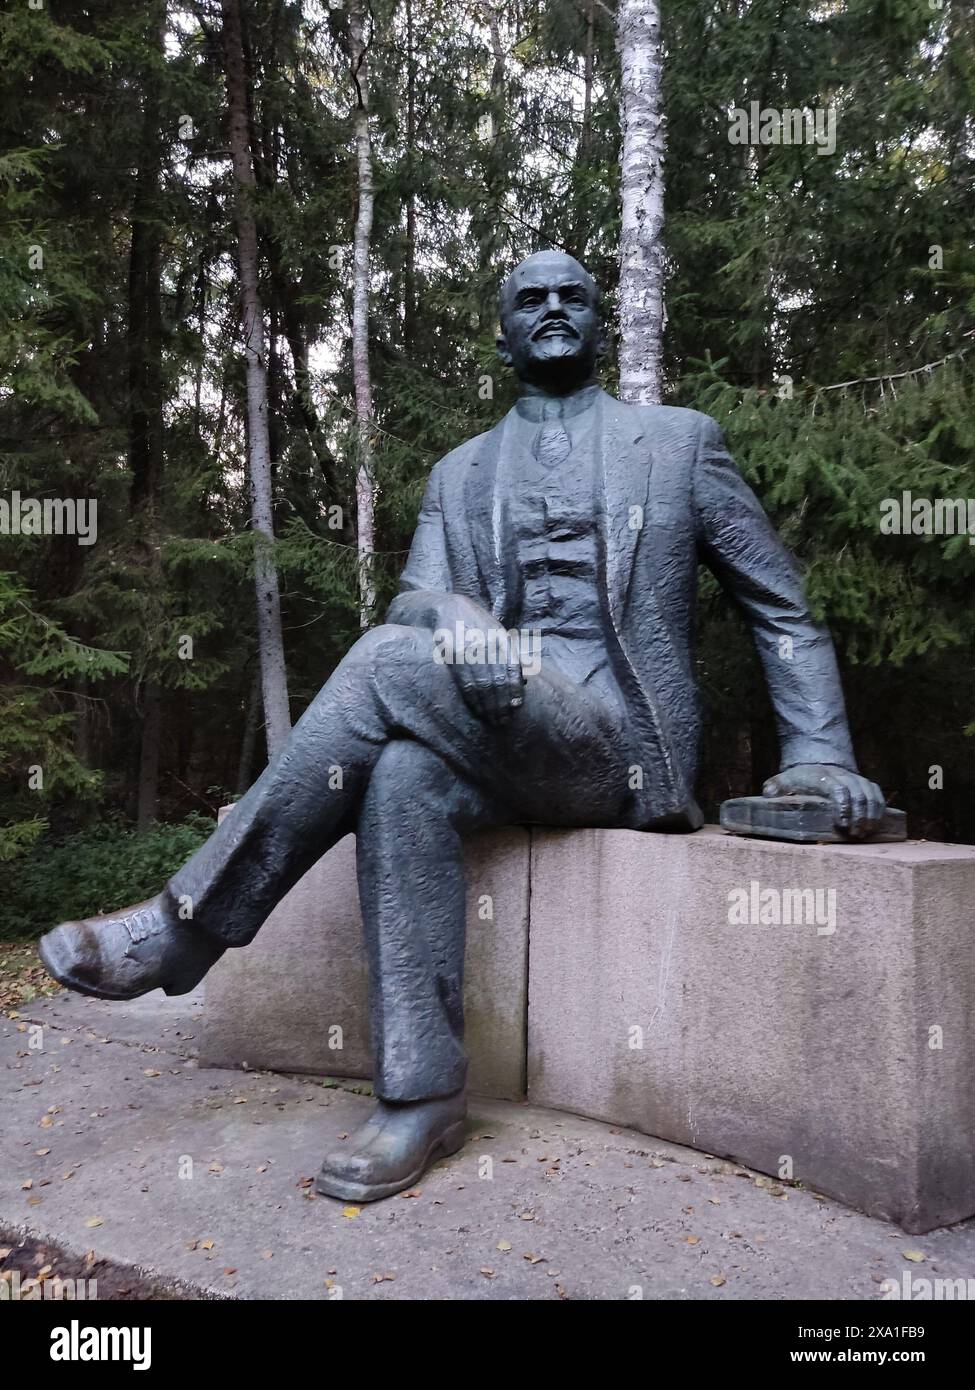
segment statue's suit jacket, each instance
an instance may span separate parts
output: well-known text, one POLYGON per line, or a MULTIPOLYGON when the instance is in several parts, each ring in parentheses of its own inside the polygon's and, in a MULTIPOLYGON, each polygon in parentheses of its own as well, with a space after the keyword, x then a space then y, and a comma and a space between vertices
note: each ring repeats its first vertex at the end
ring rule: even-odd
MULTIPOLYGON (((634 825, 696 829, 702 818, 693 796, 701 724, 692 649, 698 564, 705 563, 744 613, 762 661, 775 713, 783 768, 802 763, 826 763, 856 769, 834 652, 828 631, 810 615, 798 570, 728 453, 716 421, 699 412, 675 407, 627 405, 600 391, 597 396, 599 577, 608 648, 626 699, 643 771, 642 786, 634 792, 634 825)), ((518 615, 508 611, 508 595, 518 591, 510 572, 515 547, 505 533, 505 507, 497 484, 505 431, 505 421, 452 451, 432 469, 407 565, 386 621, 408 621, 409 594, 453 592, 477 601, 507 626, 517 625, 518 615)))

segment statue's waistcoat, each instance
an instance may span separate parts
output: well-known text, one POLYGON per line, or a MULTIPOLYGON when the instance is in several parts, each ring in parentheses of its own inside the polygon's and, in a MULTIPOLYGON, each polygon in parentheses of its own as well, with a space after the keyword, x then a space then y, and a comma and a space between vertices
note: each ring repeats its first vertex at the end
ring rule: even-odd
MULTIPOLYGON (((576 512, 575 501, 587 494, 593 498, 592 551, 587 552, 595 570, 595 599, 587 607, 587 622, 598 608, 605 650, 641 751, 641 771, 648 817, 679 814, 690 806, 692 819, 701 823, 668 722, 668 711, 655 690, 650 648, 665 651, 667 626, 660 615, 653 587, 641 574, 638 635, 629 612, 630 585, 649 500, 653 458, 651 442, 644 437, 641 413, 595 388, 587 412, 593 424, 579 439, 579 491, 571 488, 561 501, 569 520, 576 512)), ((532 585, 526 586, 517 525, 513 526, 509 464, 529 447, 523 436, 514 449, 513 411, 474 444, 467 466, 446 472, 443 483, 447 550, 455 589, 481 601, 502 624, 518 623, 532 585)), ((575 559, 586 565, 586 544, 578 535, 575 559)), ((558 598, 573 606, 571 584, 558 598)), ((579 574, 576 595, 581 595, 584 582, 579 574)), ((538 553, 526 555, 537 567, 538 553)))

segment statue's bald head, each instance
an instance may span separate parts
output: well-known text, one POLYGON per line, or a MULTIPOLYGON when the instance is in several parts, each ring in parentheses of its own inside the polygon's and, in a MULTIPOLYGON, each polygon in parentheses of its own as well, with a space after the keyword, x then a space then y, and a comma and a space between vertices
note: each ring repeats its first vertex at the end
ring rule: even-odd
POLYGON ((502 285, 500 304, 501 335, 498 340, 499 354, 522 381, 554 394, 566 394, 591 379, 596 361, 604 347, 598 311, 599 291, 591 276, 576 259, 562 252, 549 250, 533 254, 517 265, 502 285))
POLYGON ((500 319, 502 328, 519 290, 527 285, 545 285, 551 281, 552 274, 583 286, 587 292, 594 308, 598 305, 599 291, 595 282, 580 262, 568 254, 557 250, 543 250, 527 257, 514 268, 503 283, 500 296, 500 319))

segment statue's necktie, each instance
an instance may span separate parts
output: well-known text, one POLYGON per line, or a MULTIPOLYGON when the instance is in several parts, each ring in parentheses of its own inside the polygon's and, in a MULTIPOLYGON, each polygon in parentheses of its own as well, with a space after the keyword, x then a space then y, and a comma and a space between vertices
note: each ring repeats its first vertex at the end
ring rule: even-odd
POLYGON ((543 423, 536 436, 534 444, 534 455, 545 467, 554 467, 564 463, 571 453, 571 442, 561 418, 562 412, 562 402, 557 400, 545 401, 543 412, 543 423))

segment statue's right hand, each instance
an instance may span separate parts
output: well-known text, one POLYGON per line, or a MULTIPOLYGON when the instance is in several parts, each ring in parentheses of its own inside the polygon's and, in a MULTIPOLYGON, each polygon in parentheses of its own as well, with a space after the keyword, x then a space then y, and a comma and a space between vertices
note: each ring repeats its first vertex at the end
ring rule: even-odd
POLYGON ((517 645, 497 623, 490 627, 465 625, 463 647, 456 643, 447 662, 467 706, 476 717, 490 723, 501 723, 514 715, 524 702, 524 689, 526 682, 517 645))

